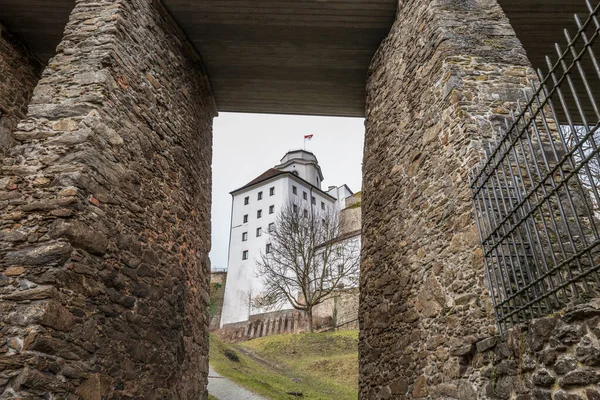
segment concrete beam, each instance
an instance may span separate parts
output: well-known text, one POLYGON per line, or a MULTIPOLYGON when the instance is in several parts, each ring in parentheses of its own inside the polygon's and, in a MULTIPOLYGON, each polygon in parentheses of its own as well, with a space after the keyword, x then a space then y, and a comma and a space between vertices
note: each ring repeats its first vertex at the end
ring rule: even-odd
MULTIPOLYGON (((214 88, 219 111, 363 116, 365 100, 364 84, 370 59, 393 24, 398 0, 293 0, 278 1, 272 0, 237 0, 224 2, 220 0, 163 0, 165 5, 202 56, 214 88)), ((564 42, 563 28, 568 27, 574 32, 573 13, 587 13, 584 0, 499 0, 500 5, 506 14, 535 68, 545 67, 544 54, 554 54, 553 42, 564 42)), ((52 56, 61 37, 63 28, 74 5, 74 0, 0 0, 0 20, 40 57, 45 60, 52 56)))

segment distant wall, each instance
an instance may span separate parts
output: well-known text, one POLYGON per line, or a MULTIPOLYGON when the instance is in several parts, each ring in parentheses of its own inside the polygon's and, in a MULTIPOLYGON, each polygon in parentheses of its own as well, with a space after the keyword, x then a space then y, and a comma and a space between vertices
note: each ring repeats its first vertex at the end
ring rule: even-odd
POLYGON ((340 216, 340 235, 344 235, 361 230, 361 207, 357 206, 359 207, 347 208, 341 211, 340 216))
POLYGON ((227 272, 211 272, 210 289, 210 303, 209 308, 210 322, 209 329, 211 330, 218 329, 222 313, 224 296, 227 276, 227 272))
POLYGON ((359 296, 359 288, 347 289, 337 290, 322 303, 316 306, 313 311, 313 315, 318 318, 332 318, 332 328, 344 330, 359 329, 358 318, 359 296))
MULTIPOLYGON (((216 333, 225 341, 237 341, 246 340, 278 334, 291 334, 308 332, 308 322, 304 313, 296 310, 281 310, 267 313, 252 315, 249 321, 227 324, 216 333)), ((315 331, 329 327, 331 327, 331 318, 313 318, 313 326, 315 331)))
POLYGON ((41 76, 42 66, 38 61, 29 54, 24 46, 0 24, 0 156, 12 144, 11 133, 17 125, 20 120, 24 118, 34 89, 41 76))
MULTIPOLYGON (((304 333, 308 331, 308 322, 304 313, 296 310, 282 310, 267 313, 252 315, 248 321, 229 324, 224 325, 217 333, 225 341, 240 341, 278 334, 287 334, 304 333)), ((358 310, 359 292, 357 287, 352 289, 339 290, 313 309, 313 323, 314 331, 331 330, 337 328, 346 330, 358 329, 358 310)))

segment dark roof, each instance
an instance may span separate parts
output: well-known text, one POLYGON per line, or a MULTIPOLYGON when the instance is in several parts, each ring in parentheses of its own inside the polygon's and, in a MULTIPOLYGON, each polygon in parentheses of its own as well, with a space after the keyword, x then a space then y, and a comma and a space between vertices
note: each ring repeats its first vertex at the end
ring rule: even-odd
POLYGON ((242 189, 268 179, 277 175, 285 173, 285 171, 282 171, 274 168, 270 168, 270 169, 266 171, 248 183, 238 190, 242 189))
POLYGON ((288 172, 280 170, 273 168, 271 168, 266 171, 260 175, 243 186, 230 192, 232 194, 247 188, 276 176, 287 173, 288 172))
POLYGON ((311 186, 322 194, 335 200, 335 198, 324 191, 315 186, 289 171, 284 171, 273 168, 269 169, 245 185, 229 193, 233 195, 235 193, 250 187, 267 180, 280 175, 288 174, 296 179, 305 183, 310 186, 311 186))

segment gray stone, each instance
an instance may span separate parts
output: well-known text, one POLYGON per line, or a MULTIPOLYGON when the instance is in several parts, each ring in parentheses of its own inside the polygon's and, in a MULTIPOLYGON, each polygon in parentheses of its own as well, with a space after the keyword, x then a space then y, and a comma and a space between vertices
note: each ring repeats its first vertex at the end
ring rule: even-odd
POLYGON ((581 338, 585 333, 584 325, 575 323, 568 325, 564 325, 560 327, 556 335, 557 338, 563 343, 567 345, 578 343, 581 338))
POLYGON ((497 343, 499 338, 495 337, 491 337, 478 342, 477 341, 476 348, 477 346, 477 351, 481 353, 493 348, 497 343))
POLYGON ((63 237, 67 238, 73 247, 82 249, 92 254, 101 256, 106 253, 108 246, 108 239, 105 234, 95 229, 77 221, 69 222, 58 220, 53 233, 55 237, 63 237))
POLYGON ((537 372, 533 374, 532 379, 533 384, 538 385, 536 386, 548 387, 553 385, 556 380, 556 378, 550 374, 547 370, 542 369, 537 371, 537 372))
POLYGON ((577 365, 577 360, 574 358, 570 357, 566 356, 568 357, 561 358, 559 361, 558 360, 554 366, 554 371, 559 375, 563 375, 567 373, 576 369, 577 365))
POLYGON ((585 335, 581 340, 581 341, 576 348, 575 355, 577 356, 577 360, 584 365, 591 366, 600 366, 600 347, 595 340, 588 335, 585 335))
POLYGON ((6 253, 5 258, 5 262, 9 264, 20 265, 31 265, 38 266, 43 265, 62 264, 69 259, 72 249, 68 243, 60 242, 51 242, 44 245, 6 253))
POLYGON ((584 398, 576 394, 567 393, 567 392, 560 390, 554 394, 554 400, 584 400, 584 398))
POLYGON ((532 350, 537 351, 541 350, 554 332, 557 320, 553 318, 540 318, 540 319, 533 321, 531 325, 531 344, 532 350))
POLYGON ((559 380, 559 386, 566 388, 577 386, 585 386, 590 384, 594 384, 600 382, 600 376, 595 370, 589 369, 577 369, 579 370, 572 371, 559 380))
POLYGON ((585 392, 586 395, 588 400, 600 400, 600 391, 596 389, 587 389, 585 392))
POLYGON ((458 386, 458 399, 461 400, 477 400, 477 393, 469 381, 461 380, 458 386))

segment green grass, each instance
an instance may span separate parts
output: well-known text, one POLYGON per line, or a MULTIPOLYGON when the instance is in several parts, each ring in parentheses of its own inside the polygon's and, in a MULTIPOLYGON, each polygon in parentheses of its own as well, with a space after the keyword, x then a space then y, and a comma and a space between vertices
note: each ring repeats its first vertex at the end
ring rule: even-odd
POLYGON ((216 371, 254 392, 271 399, 293 399, 285 392, 299 389, 305 399, 357 399, 358 358, 357 353, 358 331, 344 331, 344 332, 292 335, 275 335, 240 343, 231 346, 223 344, 216 336, 211 336, 210 355, 210 362, 216 371), (233 349, 239 356, 239 363, 230 360, 222 353, 227 349, 233 349), (298 384, 291 382, 291 378, 302 378, 302 383, 298 384))
POLYGON ((209 394, 208 396, 208 400, 218 400, 217 398, 209 394))

